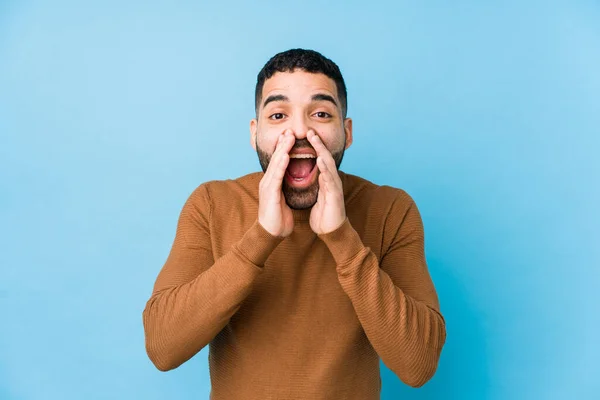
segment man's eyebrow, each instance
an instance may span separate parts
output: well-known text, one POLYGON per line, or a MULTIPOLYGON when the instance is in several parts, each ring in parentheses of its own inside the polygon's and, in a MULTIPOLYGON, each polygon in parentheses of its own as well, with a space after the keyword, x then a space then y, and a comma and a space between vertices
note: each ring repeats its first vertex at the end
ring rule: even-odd
POLYGON ((312 101, 328 101, 332 103, 337 107, 337 103, 333 97, 327 94, 321 93, 319 93, 312 96, 312 101))
POLYGON ((279 94, 280 95, 274 95, 268 96, 265 100, 263 104, 263 108, 266 107, 267 104, 271 102, 278 101, 284 101, 289 102, 289 98, 287 96, 279 94))

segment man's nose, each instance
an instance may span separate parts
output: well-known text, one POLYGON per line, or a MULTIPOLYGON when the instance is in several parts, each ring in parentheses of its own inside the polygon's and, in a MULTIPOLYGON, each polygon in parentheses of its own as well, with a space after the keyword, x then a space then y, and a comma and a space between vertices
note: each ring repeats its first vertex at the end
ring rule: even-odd
POLYGON ((306 138, 307 133, 311 128, 309 122, 303 117, 297 117, 292 120, 290 128, 298 141, 306 138))

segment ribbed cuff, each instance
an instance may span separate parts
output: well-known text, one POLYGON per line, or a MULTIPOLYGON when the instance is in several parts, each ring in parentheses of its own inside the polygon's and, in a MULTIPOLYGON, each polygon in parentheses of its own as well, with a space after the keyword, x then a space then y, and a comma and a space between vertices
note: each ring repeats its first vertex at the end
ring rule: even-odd
POLYGON ((345 221, 335 230, 331 232, 323 234, 319 234, 318 236, 327 246, 332 254, 337 266, 343 265, 356 256, 359 252, 365 248, 359 235, 350 223, 349 219, 346 217, 345 221))
POLYGON ((264 229, 257 219, 235 246, 240 253, 256 266, 263 267, 266 261, 273 251, 285 238, 272 235, 272 234, 264 229))

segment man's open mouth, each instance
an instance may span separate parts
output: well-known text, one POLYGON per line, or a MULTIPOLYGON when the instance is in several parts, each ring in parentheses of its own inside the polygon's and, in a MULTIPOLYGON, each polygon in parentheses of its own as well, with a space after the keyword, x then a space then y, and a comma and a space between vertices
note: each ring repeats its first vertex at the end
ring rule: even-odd
POLYGON ((316 169, 316 157, 312 154, 291 154, 288 166, 286 170, 286 175, 289 181, 296 183, 306 183, 310 181, 316 169))

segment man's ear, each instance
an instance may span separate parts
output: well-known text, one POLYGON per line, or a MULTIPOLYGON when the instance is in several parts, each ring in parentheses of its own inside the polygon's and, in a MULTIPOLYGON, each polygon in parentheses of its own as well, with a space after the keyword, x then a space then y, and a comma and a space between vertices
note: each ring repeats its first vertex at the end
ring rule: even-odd
POLYGON ((352 119, 347 117, 344 121, 344 128, 346 140, 346 144, 345 149, 349 148, 353 141, 352 128, 352 119))
POLYGON ((250 122, 250 131, 251 135, 250 140, 251 144, 255 151, 257 150, 256 147, 256 143, 257 125, 258 123, 256 118, 253 118, 250 122))

